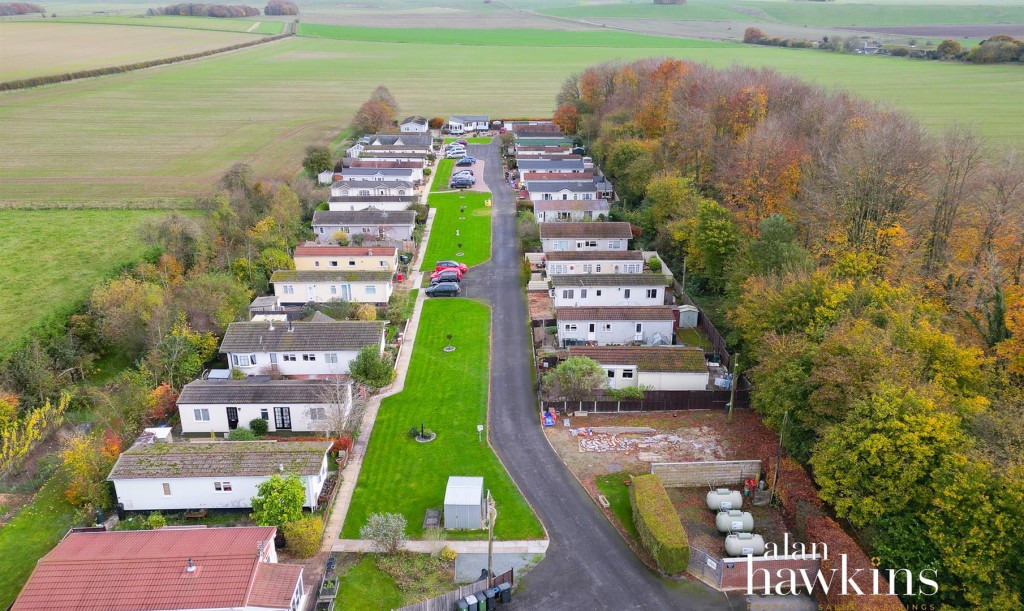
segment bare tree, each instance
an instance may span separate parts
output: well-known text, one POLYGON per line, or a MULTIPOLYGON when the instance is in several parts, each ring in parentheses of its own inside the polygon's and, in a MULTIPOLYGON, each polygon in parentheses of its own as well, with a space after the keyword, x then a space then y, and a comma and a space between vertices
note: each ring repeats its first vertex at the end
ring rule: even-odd
POLYGON ((983 144, 981 139, 974 131, 955 126, 945 132, 942 144, 941 156, 937 163, 936 176, 938 182, 932 217, 928 227, 928 236, 925 244, 924 263, 924 274, 931 277, 948 263, 949 241, 960 215, 967 188, 982 163, 983 144))
POLYGON ((319 401, 325 405, 323 421, 330 435, 352 434, 358 428, 366 402, 354 394, 352 381, 346 376, 334 376, 321 386, 318 396, 319 401))

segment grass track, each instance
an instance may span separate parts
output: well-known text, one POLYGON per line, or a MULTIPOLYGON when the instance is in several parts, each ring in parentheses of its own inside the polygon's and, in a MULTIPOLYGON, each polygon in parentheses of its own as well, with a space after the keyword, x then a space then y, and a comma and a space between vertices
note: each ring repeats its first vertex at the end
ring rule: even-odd
MULTIPOLYGON (((401 512, 407 519, 409 536, 420 537, 426 509, 442 506, 448 475, 481 476, 494 497, 499 515, 495 525, 495 537, 504 540, 543 537, 543 531, 537 519, 486 442, 477 441, 476 425, 486 423, 488 396, 488 369, 490 342, 490 309, 477 301, 450 298, 427 300, 424 304, 404 391, 385 399, 381 405, 342 533, 342 538, 358 538, 359 530, 372 512, 401 512), (422 423, 438 435, 432 443, 420 444, 409 437, 408 431, 422 423), (454 352, 443 353, 447 333, 453 334, 454 352)), ((463 533, 451 532, 449 538, 487 538, 484 530, 463 533)))
POLYGON ((486 206, 484 202, 492 196, 487 193, 466 190, 453 192, 431 194, 428 201, 430 206, 436 208, 427 251, 424 257, 424 269, 431 270, 437 260, 453 258, 470 266, 482 263, 490 258, 491 242, 491 208, 486 206), (465 220, 459 220, 461 205, 466 205, 465 220), (463 257, 456 257, 454 253, 459 252, 457 243, 462 243, 463 257), (458 229, 460 236, 454 235, 458 229))

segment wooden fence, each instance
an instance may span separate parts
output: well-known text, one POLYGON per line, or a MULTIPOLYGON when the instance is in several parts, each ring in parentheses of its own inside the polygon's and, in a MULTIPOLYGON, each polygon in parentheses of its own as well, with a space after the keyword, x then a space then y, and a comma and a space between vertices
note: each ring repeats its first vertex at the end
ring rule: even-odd
MULTIPOLYGON (((457 602, 465 597, 489 589, 486 578, 462 586, 458 589, 428 600, 402 607, 397 611, 452 611, 457 608, 457 602)), ((503 582, 514 586, 514 570, 510 569, 504 573, 495 576, 492 581, 494 588, 503 582)))
MULTIPOLYGON (((727 409, 732 392, 725 390, 693 390, 689 391, 646 391, 644 400, 612 400, 558 401, 541 401, 543 410, 550 408, 561 411, 579 411, 591 413, 612 413, 635 412, 727 409)), ((735 394, 735 408, 741 409, 750 407, 750 390, 737 390, 735 394)))

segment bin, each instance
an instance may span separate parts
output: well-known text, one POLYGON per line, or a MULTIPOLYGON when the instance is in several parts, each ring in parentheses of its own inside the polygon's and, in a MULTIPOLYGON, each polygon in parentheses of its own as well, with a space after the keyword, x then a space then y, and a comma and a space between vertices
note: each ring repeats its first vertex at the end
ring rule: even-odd
POLYGON ((476 596, 471 594, 464 599, 467 604, 470 611, 475 611, 478 609, 478 605, 477 601, 476 596))
POLYGON ((492 611, 496 609, 497 605, 497 597, 499 590, 498 588, 492 588, 485 591, 485 595, 487 604, 487 610, 492 611))
POLYGON ((461 599, 457 601, 457 609, 460 611, 467 611, 468 609, 468 605, 465 599, 461 599))
POLYGON ((480 591, 475 594, 478 602, 478 611, 487 611, 487 599, 485 591, 480 591))
POLYGON ((511 585, 507 583, 502 583, 498 586, 500 601, 503 603, 511 602, 511 585))

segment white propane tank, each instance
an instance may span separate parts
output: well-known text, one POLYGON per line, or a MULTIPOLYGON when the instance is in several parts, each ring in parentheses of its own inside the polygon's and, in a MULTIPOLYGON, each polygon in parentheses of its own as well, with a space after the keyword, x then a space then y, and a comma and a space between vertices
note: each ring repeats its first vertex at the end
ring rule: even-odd
POLYGON ((765 551, 765 544, 762 536, 758 534, 745 533, 729 534, 725 540, 725 546, 727 554, 732 557, 759 556, 763 555, 765 551))
POLYGON ((751 513, 738 510, 720 511, 716 517, 716 527, 719 532, 724 533, 751 532, 754 526, 754 521, 751 513))
POLYGON ((706 498, 707 506, 710 510, 717 511, 726 511, 734 509, 740 509, 742 506, 743 498, 740 492, 731 490, 724 488, 720 488, 708 492, 706 498))

